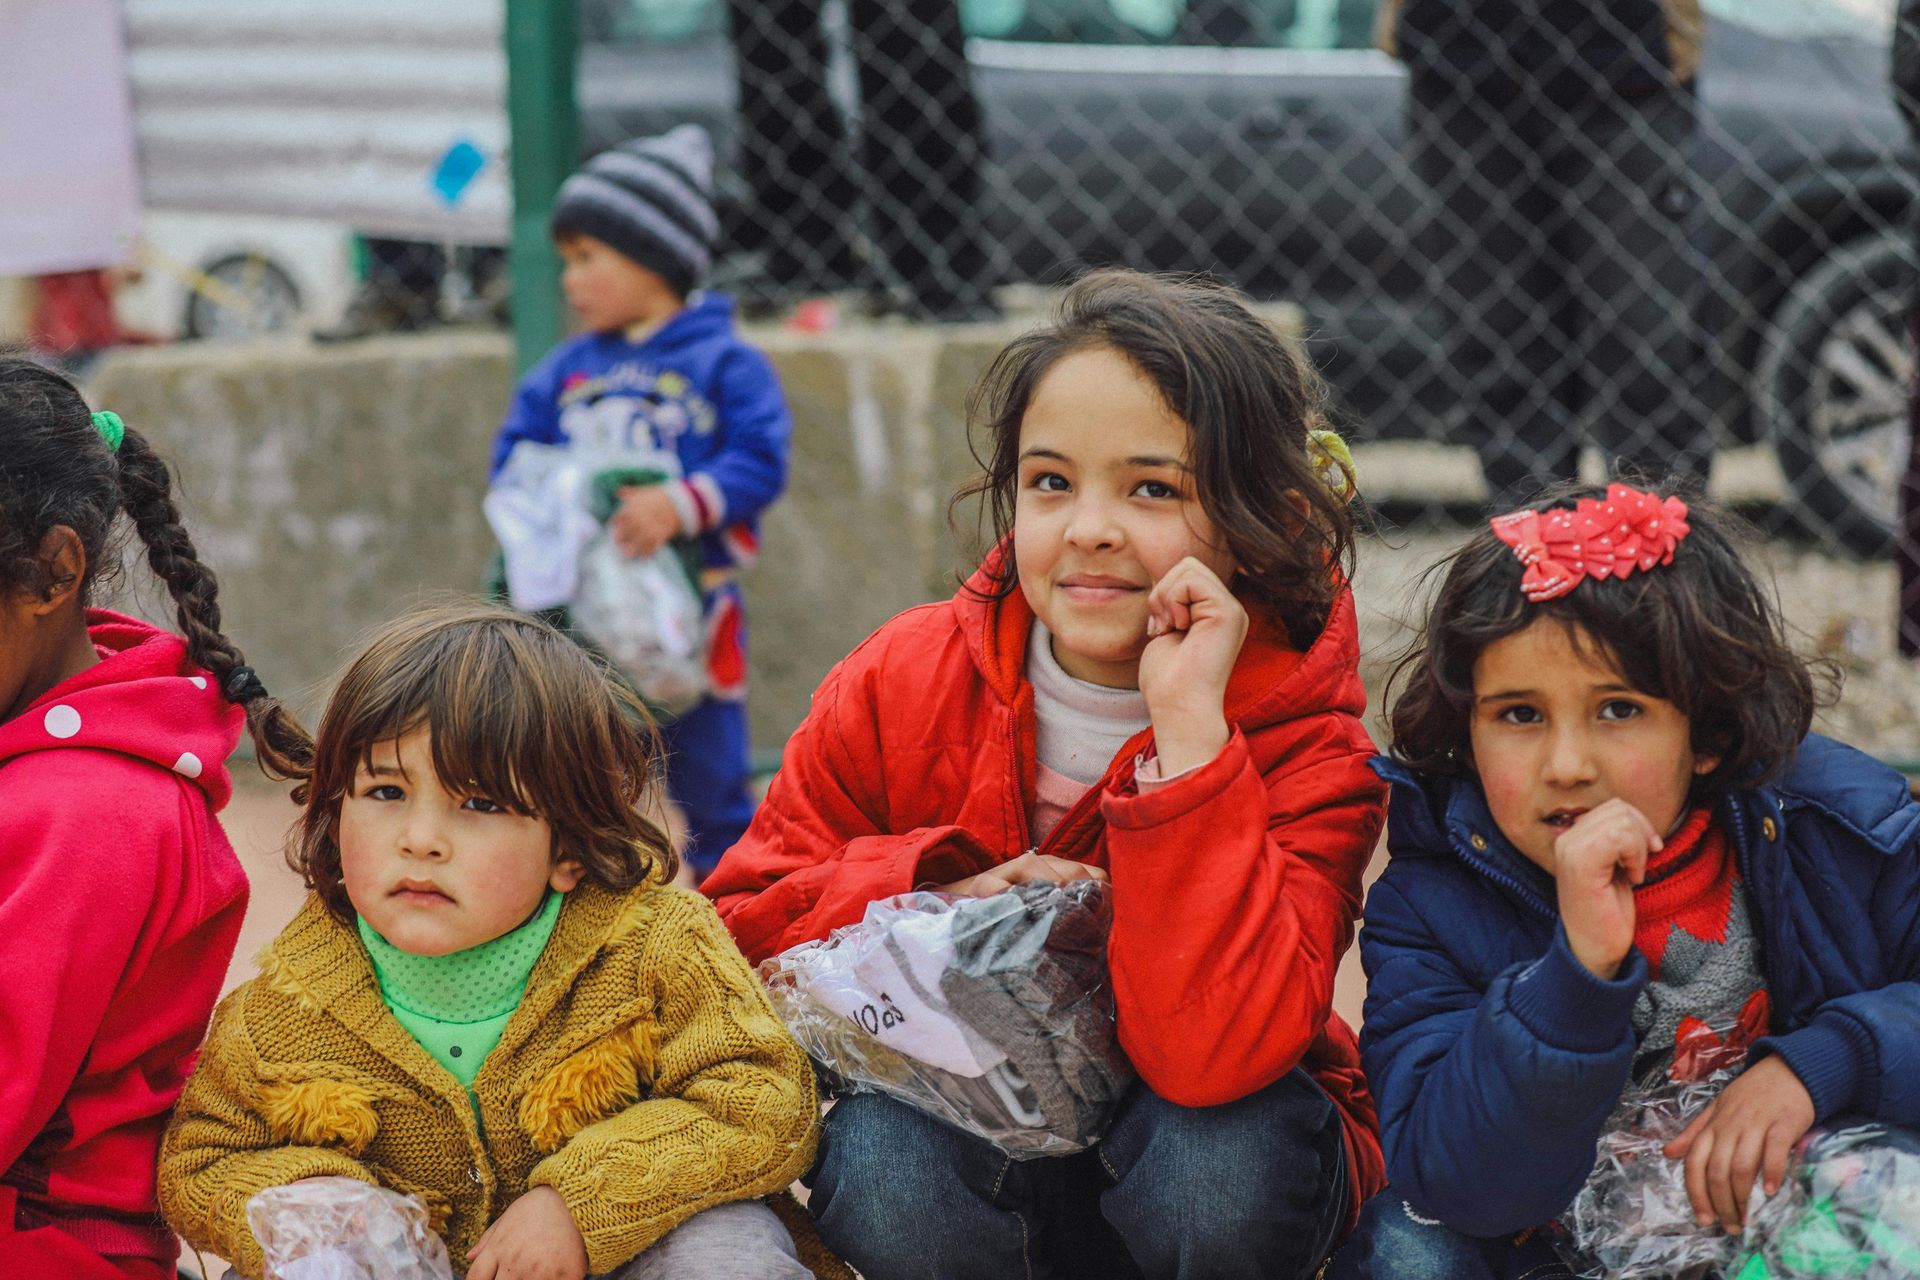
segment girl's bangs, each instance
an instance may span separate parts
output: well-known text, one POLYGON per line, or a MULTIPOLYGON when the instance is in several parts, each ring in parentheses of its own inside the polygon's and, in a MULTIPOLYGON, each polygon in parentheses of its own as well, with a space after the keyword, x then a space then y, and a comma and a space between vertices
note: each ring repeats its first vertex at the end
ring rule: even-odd
POLYGON ((509 638, 496 629, 474 627, 445 630, 369 681, 343 729, 345 739, 337 749, 356 766, 369 766, 374 748, 425 727, 429 734, 431 759, 441 785, 452 792, 482 796, 525 814, 543 809, 536 797, 555 794, 543 772, 554 764, 540 747, 546 718, 545 682, 509 638))

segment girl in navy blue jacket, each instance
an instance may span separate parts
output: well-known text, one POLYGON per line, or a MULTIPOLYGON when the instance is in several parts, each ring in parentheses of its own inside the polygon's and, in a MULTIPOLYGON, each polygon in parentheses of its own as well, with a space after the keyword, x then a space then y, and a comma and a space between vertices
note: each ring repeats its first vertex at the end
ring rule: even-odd
POLYGON ((1625 1088, 1681 1078, 1673 1048, 1683 1020, 1707 1022, 1748 1047, 1747 1068, 1670 1145, 1701 1223, 1738 1231, 1755 1181, 1770 1195, 1781 1184, 1791 1148, 1811 1127, 1846 1115, 1920 1128, 1920 813, 1902 776, 1857 751, 1807 732, 1816 700, 1813 672, 1789 650, 1776 609, 1712 511, 1618 485, 1560 491, 1543 507, 1497 518, 1448 561, 1427 625, 1395 676, 1405 687, 1391 714, 1393 757, 1375 765, 1390 782, 1389 865, 1367 899, 1362 947, 1369 984, 1361 1039, 1365 1069, 1378 1103, 1390 1189, 1369 1203, 1334 1277, 1542 1277, 1566 1274, 1537 1229, 1567 1209, 1590 1173, 1603 1127, 1625 1088))

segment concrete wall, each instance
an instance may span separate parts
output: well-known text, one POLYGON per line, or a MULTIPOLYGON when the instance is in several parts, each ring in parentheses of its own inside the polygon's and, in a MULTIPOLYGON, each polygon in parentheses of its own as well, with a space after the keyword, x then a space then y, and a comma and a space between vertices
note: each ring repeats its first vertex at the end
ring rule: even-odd
MULTIPOLYGON (((275 690, 301 691, 302 706, 316 711, 327 678, 368 629, 430 593, 477 588, 494 548, 480 508, 489 444, 511 388, 510 345, 502 335, 454 333, 347 344, 188 345, 117 353, 103 363, 88 389, 93 404, 112 408, 153 439, 177 470, 184 508, 204 558, 219 574, 226 626, 275 690)), ((929 330, 869 328, 815 337, 771 330, 753 333, 777 364, 794 410, 796 433, 790 490, 763 522, 763 558, 745 577, 752 634, 752 717, 757 745, 777 747, 803 716, 812 690, 829 667, 895 611, 950 593, 964 556, 947 533, 946 497, 971 468, 959 407, 966 386, 1019 325, 929 330)), ((164 619, 167 601, 138 564, 124 580, 134 608, 164 619)))

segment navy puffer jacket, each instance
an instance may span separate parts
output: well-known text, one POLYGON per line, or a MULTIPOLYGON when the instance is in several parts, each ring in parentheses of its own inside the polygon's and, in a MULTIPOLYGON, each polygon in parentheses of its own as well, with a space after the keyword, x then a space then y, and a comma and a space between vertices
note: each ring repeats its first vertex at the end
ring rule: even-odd
MULTIPOLYGON (((1625 1086, 1635 1043, 1629 1016, 1649 971, 1635 950, 1612 981, 1599 981, 1574 958, 1555 915, 1552 879, 1511 847, 1494 824, 1477 780, 1424 777, 1382 756, 1374 766, 1393 786, 1389 817, 1390 863, 1367 898, 1361 944, 1369 984, 1361 1040, 1365 1071, 1377 1101, 1389 1180, 1399 1195, 1457 1230, 1482 1237, 1510 1234, 1552 1219, 1568 1207, 1590 1171, 1601 1127, 1625 1086)), ((1845 1113, 1920 1128, 1920 811, 1900 774, 1852 748, 1812 734, 1782 782, 1734 794, 1719 808, 1754 909, 1773 1021, 1756 1052, 1782 1055, 1807 1087, 1821 1121, 1845 1113)))

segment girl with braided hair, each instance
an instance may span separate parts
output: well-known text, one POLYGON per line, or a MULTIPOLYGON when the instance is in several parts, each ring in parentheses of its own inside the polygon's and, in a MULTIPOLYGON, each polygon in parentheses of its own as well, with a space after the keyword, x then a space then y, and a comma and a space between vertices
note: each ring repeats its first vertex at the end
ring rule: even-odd
POLYGON ((154 1168, 166 1117, 187 1076, 235 946, 249 890, 241 867, 214 817, 233 789, 224 764, 245 723, 270 774, 302 760, 305 737, 222 632, 214 575, 200 563, 172 498, 168 469, 142 436, 109 413, 91 413, 69 381, 24 359, 0 358, 0 965, 8 979, 0 989, 0 1274, 59 1276, 75 1280, 173 1277, 177 1243, 158 1218, 154 1168), (122 513, 175 603, 181 637, 87 603, 115 562, 111 536, 122 513))

